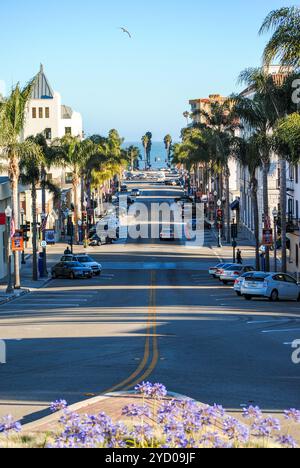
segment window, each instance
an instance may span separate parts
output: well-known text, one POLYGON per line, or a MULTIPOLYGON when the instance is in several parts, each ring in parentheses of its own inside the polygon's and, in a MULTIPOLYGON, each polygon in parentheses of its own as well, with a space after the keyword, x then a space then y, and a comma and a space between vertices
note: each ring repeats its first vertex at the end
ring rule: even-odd
POLYGON ((72 128, 70 127, 65 127, 65 135, 72 135, 72 128))
POLYGON ((47 107, 45 109, 45 118, 49 119, 50 117, 50 109, 51 108, 47 107))
POLYGON ((50 174, 47 174, 46 178, 47 176, 47 181, 51 182, 53 179, 53 174, 49 173, 50 174))
POLYGON ((294 284, 296 284, 296 283, 295 279, 288 275, 285 275, 284 277, 286 282, 294 284))
POLYGON ((37 118, 37 110, 34 106, 34 108, 32 108, 32 118, 35 119, 37 118))
POLYGON ((73 173, 66 173, 65 179, 65 183, 67 184, 71 184, 72 182, 73 177, 73 173))
POLYGON ((39 118, 42 119, 43 117, 43 108, 40 107, 39 110, 39 118))

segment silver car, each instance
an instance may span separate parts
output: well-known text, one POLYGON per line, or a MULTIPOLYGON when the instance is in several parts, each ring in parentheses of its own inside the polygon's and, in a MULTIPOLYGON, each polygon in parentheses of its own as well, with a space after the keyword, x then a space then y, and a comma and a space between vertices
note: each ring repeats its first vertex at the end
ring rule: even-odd
POLYGON ((234 283, 237 278, 238 278, 245 273, 249 272, 254 271, 253 267, 249 265, 245 265, 245 266, 238 264, 233 264, 233 265, 223 271, 219 278, 221 282, 226 285, 229 283, 234 283))
POLYGON ((234 286, 233 289, 239 297, 240 295, 241 297, 241 291, 242 285, 244 281, 246 278, 250 279, 254 274, 256 272, 249 272, 245 273, 241 276, 235 280, 234 286))
POLYGON ((282 273, 265 273, 257 272, 252 276, 244 279, 241 289, 241 293, 245 298, 246 300, 250 300, 254 297, 259 297, 268 298, 269 300, 274 302, 280 300, 289 300, 300 301, 300 285, 292 276, 282 273))

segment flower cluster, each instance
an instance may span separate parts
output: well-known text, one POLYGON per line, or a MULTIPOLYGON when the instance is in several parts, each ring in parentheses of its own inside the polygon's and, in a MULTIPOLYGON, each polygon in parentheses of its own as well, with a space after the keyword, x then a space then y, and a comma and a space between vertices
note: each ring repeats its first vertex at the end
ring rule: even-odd
MULTIPOLYGON (((136 393, 142 397, 142 405, 130 404, 124 407, 122 411, 122 416, 130 419, 130 423, 115 422, 103 412, 96 415, 80 415, 73 412, 69 409, 66 401, 62 400, 55 401, 51 406, 51 412, 62 411, 59 421, 62 428, 60 433, 52 444, 47 444, 49 448, 169 448, 237 448, 263 446, 261 447, 277 446, 285 448, 296 448, 298 443, 290 436, 290 431, 286 434, 282 432, 279 420, 263 414, 260 408, 251 405, 243 410, 244 424, 239 420, 228 415, 222 406, 214 405, 202 405, 190 399, 169 398, 165 385, 144 382, 136 387, 136 393)), ((21 430, 20 424, 8 415, 0 421, 0 432, 7 436, 21 430)), ((284 412, 285 419, 291 424, 300 424, 300 411, 291 409, 284 412)))

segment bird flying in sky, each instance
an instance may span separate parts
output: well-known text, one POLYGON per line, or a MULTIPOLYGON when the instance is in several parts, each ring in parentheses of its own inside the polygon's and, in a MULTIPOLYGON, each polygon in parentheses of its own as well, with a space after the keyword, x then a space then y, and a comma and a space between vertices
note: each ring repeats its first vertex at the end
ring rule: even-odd
POLYGON ((126 28, 122 27, 120 29, 126 34, 130 37, 128 38, 132 38, 132 36, 128 30, 126 28))

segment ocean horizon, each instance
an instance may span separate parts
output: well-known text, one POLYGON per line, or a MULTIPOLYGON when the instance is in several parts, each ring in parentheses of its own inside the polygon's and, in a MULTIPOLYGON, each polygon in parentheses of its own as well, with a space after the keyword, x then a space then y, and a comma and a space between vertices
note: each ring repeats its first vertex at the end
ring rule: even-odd
MULTIPOLYGON (((159 169, 165 167, 167 162, 167 153, 164 142, 154 141, 152 143, 151 158, 151 162, 152 168, 157 169, 159 169)), ((144 149, 141 141, 137 141, 129 142, 126 141, 123 145, 124 148, 128 148, 130 146, 135 146, 139 148, 144 160, 144 149)), ((143 169, 143 164, 140 164, 141 169, 143 169)))

